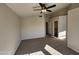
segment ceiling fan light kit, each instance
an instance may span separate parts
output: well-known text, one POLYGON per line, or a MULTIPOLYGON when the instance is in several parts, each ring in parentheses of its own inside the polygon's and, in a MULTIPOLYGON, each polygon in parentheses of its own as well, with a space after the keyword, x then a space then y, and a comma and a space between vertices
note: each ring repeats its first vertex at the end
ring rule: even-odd
POLYGON ((42 9, 44 10, 40 10, 43 12, 47 12, 46 9, 42 9))

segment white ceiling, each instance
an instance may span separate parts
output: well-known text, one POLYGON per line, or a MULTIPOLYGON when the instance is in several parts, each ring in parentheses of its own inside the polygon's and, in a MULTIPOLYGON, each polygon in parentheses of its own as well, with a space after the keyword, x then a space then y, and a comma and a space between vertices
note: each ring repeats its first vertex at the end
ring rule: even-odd
MULTIPOLYGON (((26 16, 39 15, 40 13, 40 11, 33 11, 33 7, 39 6, 39 4, 35 3, 7 3, 6 5, 12 9, 16 14, 22 17, 26 16)), ((45 5, 49 6, 55 4, 56 4, 56 7, 49 9, 52 10, 54 13, 57 9, 58 10, 65 7, 69 5, 68 3, 49 3, 45 5)))

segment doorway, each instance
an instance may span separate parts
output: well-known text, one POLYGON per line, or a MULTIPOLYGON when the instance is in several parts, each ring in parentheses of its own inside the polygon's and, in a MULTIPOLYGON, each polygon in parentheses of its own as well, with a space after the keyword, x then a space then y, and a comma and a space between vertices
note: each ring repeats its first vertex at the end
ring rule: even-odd
POLYGON ((48 22, 46 22, 46 35, 48 35, 48 22))
POLYGON ((57 37, 58 37, 58 21, 55 21, 54 24, 54 36, 57 37))

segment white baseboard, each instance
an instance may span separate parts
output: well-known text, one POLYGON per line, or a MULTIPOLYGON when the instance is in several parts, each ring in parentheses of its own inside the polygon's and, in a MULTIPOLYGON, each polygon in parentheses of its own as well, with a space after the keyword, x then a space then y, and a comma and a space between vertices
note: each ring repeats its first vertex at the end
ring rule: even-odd
POLYGON ((14 55, 14 52, 10 51, 6 51, 8 52, 0 52, 0 55, 14 55))
POLYGON ((40 38, 44 38, 46 36, 42 36, 38 37, 33 37, 21 39, 24 40, 33 39, 40 38))

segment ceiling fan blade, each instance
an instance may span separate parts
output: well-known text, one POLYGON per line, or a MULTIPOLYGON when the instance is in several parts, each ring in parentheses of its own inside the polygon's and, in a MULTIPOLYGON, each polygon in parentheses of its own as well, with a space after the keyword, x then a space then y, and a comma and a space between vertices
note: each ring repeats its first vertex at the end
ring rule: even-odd
POLYGON ((38 4, 42 7, 43 7, 43 4, 41 3, 38 4))
POLYGON ((34 6, 36 7, 32 7, 35 8, 40 8, 40 6, 34 6))
POLYGON ((35 11, 41 11, 41 9, 32 9, 35 11))
POLYGON ((38 4, 40 5, 42 9, 46 9, 46 8, 45 4, 41 3, 38 4))
POLYGON ((47 7, 47 9, 51 8, 56 6, 57 5, 54 5, 47 7))
POLYGON ((47 8, 45 4, 43 4, 44 9, 46 9, 47 8))
POLYGON ((45 11, 52 12, 51 10, 47 10, 45 11))

